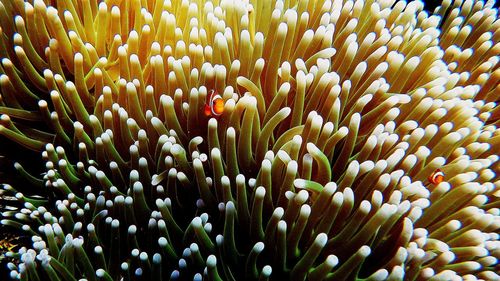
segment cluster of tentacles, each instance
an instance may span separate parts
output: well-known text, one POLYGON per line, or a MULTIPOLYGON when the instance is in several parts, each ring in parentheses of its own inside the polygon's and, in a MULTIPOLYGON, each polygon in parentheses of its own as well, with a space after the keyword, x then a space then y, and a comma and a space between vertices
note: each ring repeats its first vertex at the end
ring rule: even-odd
POLYGON ((279 0, 271 7, 266 1, 192 0, 122 1, 0 0, 0 132, 1 162, 2 229, 27 237, 28 242, 6 252, 11 278, 25 280, 286 280, 496 280, 499 276, 500 183, 499 178, 500 129, 499 84, 500 19, 492 1, 446 0, 433 13, 425 12, 422 2, 314 0, 279 0), (204 109, 212 89, 225 100, 221 116, 206 117, 204 109), (443 183, 430 182, 427 177, 439 168, 446 175, 443 183))

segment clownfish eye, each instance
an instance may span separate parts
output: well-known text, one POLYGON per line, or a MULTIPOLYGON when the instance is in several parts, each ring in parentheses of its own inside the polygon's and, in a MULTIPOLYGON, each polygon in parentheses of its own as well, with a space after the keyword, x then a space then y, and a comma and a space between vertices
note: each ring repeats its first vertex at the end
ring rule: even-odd
POLYGON ((438 184, 444 181, 444 174, 440 169, 436 169, 428 178, 429 182, 433 184, 438 184))

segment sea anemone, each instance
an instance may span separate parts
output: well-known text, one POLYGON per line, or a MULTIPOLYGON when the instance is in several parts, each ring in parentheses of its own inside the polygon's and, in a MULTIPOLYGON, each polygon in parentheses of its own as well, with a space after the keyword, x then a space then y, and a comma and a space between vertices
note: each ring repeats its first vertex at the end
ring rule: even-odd
POLYGON ((8 247, 10 278, 26 280, 355 280, 498 280, 500 210, 499 176, 500 131, 499 82, 500 21, 493 1, 446 0, 430 14, 422 2, 314 0, 257 1, 236 0, 94 1, 0 0, 0 140, 2 149, 2 228, 27 239, 16 248, 8 247), (439 171, 439 180, 430 177, 439 171))

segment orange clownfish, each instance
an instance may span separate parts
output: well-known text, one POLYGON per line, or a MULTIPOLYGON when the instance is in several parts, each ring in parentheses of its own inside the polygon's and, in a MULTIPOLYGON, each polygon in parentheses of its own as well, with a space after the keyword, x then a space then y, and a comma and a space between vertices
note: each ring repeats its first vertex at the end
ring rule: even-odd
POLYGON ((443 182, 444 178, 444 174, 440 169, 436 169, 428 178, 429 182, 436 185, 442 182, 443 182))
POLYGON ((224 109, 224 105, 225 103, 223 99, 215 90, 211 90, 207 96, 207 100, 204 107, 204 112, 207 117, 214 116, 216 117, 221 115, 223 113, 224 109))

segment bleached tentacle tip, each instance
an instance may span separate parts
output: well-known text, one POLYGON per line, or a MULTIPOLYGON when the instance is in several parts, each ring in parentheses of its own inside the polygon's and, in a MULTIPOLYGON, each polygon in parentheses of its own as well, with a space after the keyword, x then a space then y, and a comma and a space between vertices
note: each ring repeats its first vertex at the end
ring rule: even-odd
POLYGON ((217 257, 216 259, 215 255, 210 255, 207 259, 206 264, 208 268, 215 268, 217 264, 217 257))
POLYGON ((272 267, 269 265, 267 265, 263 267, 262 272, 263 277, 267 277, 271 276, 272 272, 272 267))
POLYGON ((266 192, 265 188, 262 186, 260 186, 256 189, 255 196, 262 198, 265 196, 266 192))
POLYGON ((371 248, 369 246, 365 245, 361 247, 358 251, 358 252, 361 256, 366 257, 371 254, 371 248))
POLYGON ((319 152, 319 150, 314 143, 308 142, 310 143, 307 143, 306 147, 308 152, 312 154, 314 154, 318 152, 319 152))
POLYGON ((303 179, 295 179, 294 181, 294 185, 296 188, 303 189, 306 187, 306 181, 303 179))

